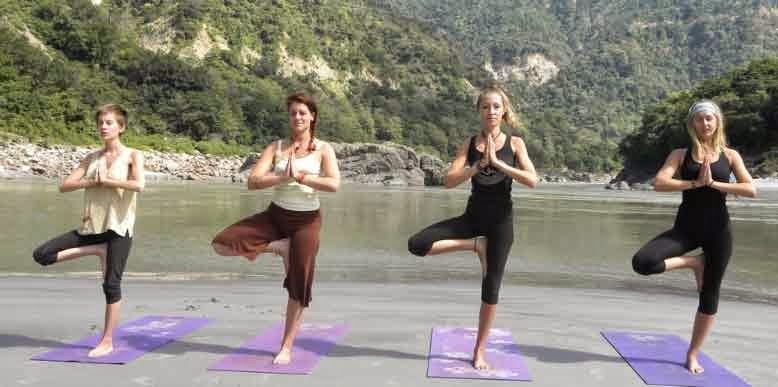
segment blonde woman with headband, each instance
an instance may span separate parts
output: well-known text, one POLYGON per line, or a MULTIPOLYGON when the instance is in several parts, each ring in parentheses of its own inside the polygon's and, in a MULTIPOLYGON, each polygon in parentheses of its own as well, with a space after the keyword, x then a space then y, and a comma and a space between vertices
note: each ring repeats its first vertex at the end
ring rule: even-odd
POLYGON ((655 177, 655 190, 663 192, 682 191, 683 197, 672 229, 662 233, 642 247, 634 256, 632 262, 634 270, 639 274, 648 275, 686 268, 693 270, 699 295, 699 304, 694 321, 691 343, 687 353, 686 368, 694 375, 704 371, 697 358, 704 340, 712 328, 717 310, 721 283, 732 252, 732 236, 726 200, 727 193, 748 197, 756 197, 756 189, 739 153, 735 150, 727 147, 723 115, 718 105, 711 101, 703 100, 692 105, 688 112, 686 125, 691 144, 690 148, 673 150, 655 177), (689 252, 701 246, 703 253, 700 257, 687 255, 689 252), (735 175, 737 182, 730 183, 730 173, 735 175))
POLYGON ((495 317, 500 287, 509 252, 514 240, 513 225, 513 203, 511 197, 511 189, 513 180, 533 189, 536 185, 538 178, 522 139, 503 132, 500 126, 504 123, 516 129, 519 125, 506 93, 496 85, 482 89, 477 99, 476 108, 480 116, 482 126, 478 134, 467 139, 460 147, 445 177, 445 188, 454 188, 470 178, 472 185, 471 194, 464 214, 429 226, 411 237, 408 242, 408 248, 411 253, 418 256, 434 255, 454 251, 474 251, 480 260, 482 276, 481 304, 477 337, 473 355, 473 365, 477 370, 490 368, 484 352, 487 337, 495 317))

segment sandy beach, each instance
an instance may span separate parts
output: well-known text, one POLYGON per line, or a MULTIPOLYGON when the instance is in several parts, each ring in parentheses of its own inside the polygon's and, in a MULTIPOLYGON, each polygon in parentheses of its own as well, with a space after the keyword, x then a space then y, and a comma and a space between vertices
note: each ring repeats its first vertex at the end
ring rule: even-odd
MULTIPOLYGON (((502 385, 506 382, 429 379, 426 375, 430 331, 433 326, 474 326, 479 297, 479 285, 469 282, 445 282, 424 284, 329 282, 317 282, 312 305, 305 317, 308 322, 343 322, 351 325, 350 331, 328 356, 323 358, 310 376, 294 376, 206 371, 207 367, 271 325, 281 320, 286 297, 277 281, 250 279, 238 281, 169 281, 128 279, 124 286, 123 322, 151 314, 206 317, 213 321, 192 334, 125 365, 97 365, 30 361, 32 356, 99 331, 102 325, 103 298, 97 279, 77 279, 26 277, 4 277, 0 283, 4 313, 0 342, 0 386, 417 386, 502 385)), ((504 286, 495 327, 510 329, 533 375, 533 382, 514 382, 537 386, 644 386, 643 382, 600 335, 601 330, 634 330, 677 334, 687 340, 697 300, 691 295, 650 294, 615 290, 504 286)), ((721 305, 718 322, 703 351, 754 386, 770 386, 778 378, 775 328, 778 324, 778 307, 724 300, 721 305)))

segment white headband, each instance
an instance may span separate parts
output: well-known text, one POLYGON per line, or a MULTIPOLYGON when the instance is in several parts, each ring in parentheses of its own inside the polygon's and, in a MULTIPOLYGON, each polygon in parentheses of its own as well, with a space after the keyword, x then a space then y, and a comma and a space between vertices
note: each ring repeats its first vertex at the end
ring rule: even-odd
POLYGON ((696 113, 705 112, 716 114, 720 114, 720 109, 715 103, 707 101, 701 101, 703 102, 698 102, 693 105, 689 110, 688 114, 689 118, 693 117, 696 113))

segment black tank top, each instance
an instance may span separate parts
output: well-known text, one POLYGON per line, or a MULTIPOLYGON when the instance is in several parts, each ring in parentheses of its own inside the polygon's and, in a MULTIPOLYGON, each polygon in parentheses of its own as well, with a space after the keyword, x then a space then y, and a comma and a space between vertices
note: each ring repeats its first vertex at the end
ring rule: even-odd
MULTIPOLYGON (((710 187, 699 187, 694 189, 690 189, 682 191, 682 202, 679 208, 675 224, 685 229, 693 228, 699 231, 710 231, 720 228, 729 224, 729 217, 726 205, 726 193, 722 192, 710 187)), ((697 180, 702 164, 693 159, 691 150, 687 148, 680 170, 680 175, 683 180, 697 180)), ((729 183, 731 168, 728 158, 722 151, 717 161, 711 164, 711 173, 714 181, 729 183)))
MULTIPOLYGON (((513 179, 509 176, 491 166, 488 166, 480 171, 471 178, 471 192, 474 196, 487 195, 491 197, 498 196, 509 199, 513 179)), ((497 157, 511 167, 515 167, 516 163, 511 143, 511 136, 506 134, 507 138, 504 144, 496 153, 497 157)), ((476 140, 477 136, 472 136, 467 155, 467 161, 468 165, 472 166, 480 161, 484 155, 483 153, 478 151, 476 147, 476 140)))

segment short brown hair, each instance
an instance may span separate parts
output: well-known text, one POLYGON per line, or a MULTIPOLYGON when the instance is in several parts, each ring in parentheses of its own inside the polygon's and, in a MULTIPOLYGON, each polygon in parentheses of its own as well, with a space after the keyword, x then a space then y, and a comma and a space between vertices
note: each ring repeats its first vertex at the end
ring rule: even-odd
POLYGON ((121 105, 117 104, 106 104, 101 106, 96 110, 95 115, 95 122, 99 124, 100 117, 105 114, 109 113, 113 113, 116 117, 117 122, 125 129, 128 121, 128 114, 126 110, 121 105))

